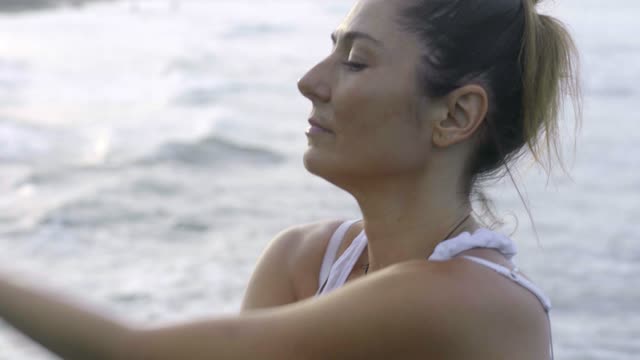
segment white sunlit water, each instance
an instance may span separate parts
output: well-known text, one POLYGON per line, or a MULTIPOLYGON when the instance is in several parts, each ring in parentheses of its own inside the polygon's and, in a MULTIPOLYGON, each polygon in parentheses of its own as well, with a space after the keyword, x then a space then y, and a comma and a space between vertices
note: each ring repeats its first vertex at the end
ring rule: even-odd
MULTIPOLYGON (((305 172, 300 158, 306 147, 305 128, 310 104, 296 92, 296 79, 330 51, 329 34, 346 13, 352 1, 320 0, 148 1, 107 2, 76 8, 64 8, 0 15, 0 253, 2 267, 26 273, 35 280, 139 321, 156 322, 235 312, 258 256, 275 233, 291 225, 326 218, 358 217, 358 209, 350 196, 305 172)), ((571 0, 555 2, 546 10, 564 20, 575 34, 581 53, 585 97, 584 122, 571 172, 573 180, 557 175, 549 181, 535 169, 518 176, 537 226, 539 245, 516 191, 508 181, 490 188, 501 216, 513 212, 520 222, 514 236, 521 249, 519 264, 552 297, 554 341, 557 359, 636 359, 640 354, 640 286, 640 250, 637 244, 640 231, 640 132, 636 131, 640 76, 639 3, 632 0, 593 1, 571 0)), ((0 328, 0 359, 52 359, 50 355, 7 328, 0 328)))

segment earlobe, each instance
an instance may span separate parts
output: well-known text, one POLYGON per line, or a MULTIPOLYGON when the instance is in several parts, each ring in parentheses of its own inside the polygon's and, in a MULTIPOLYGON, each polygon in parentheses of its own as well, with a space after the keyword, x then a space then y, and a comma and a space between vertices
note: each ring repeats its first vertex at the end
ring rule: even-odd
POLYGON ((436 128, 433 133, 433 143, 435 147, 444 148, 451 144, 450 141, 451 136, 440 130, 436 128))
POLYGON ((448 134, 448 129, 452 128, 452 121, 450 118, 449 104, 445 98, 441 98, 437 103, 431 103, 429 107, 430 116, 432 124, 431 132, 432 144, 436 147, 446 147, 448 138, 450 138, 450 134, 448 134))

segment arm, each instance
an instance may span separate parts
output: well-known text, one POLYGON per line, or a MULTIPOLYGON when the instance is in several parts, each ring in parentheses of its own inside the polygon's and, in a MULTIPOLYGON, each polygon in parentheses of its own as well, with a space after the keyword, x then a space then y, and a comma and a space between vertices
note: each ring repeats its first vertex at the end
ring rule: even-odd
MULTIPOLYGON (((134 328, 50 294, 13 283, 0 277, 0 316, 32 338, 65 359, 188 360, 260 360, 449 359, 544 358, 534 350, 522 352, 532 345, 531 325, 541 324, 533 333, 544 333, 546 314, 540 314, 539 303, 525 290, 516 287, 522 294, 509 292, 514 286, 507 278, 500 282, 461 263, 446 265, 419 260, 393 265, 350 283, 324 296, 264 310, 252 310, 240 315, 152 328, 134 328), (539 316, 544 316, 545 322, 536 321, 539 316)), ((542 338, 539 348, 544 348, 548 338, 542 338)))
POLYGON ((123 358, 120 354, 127 348, 126 344, 133 331, 131 327, 102 315, 98 312, 78 304, 74 304, 58 295, 37 289, 34 287, 12 281, 6 276, 0 276, 0 317, 15 328, 58 355, 65 359, 93 359, 98 360, 123 358))
MULTIPOLYGON (((27 335, 51 351, 66 359, 132 359, 123 355, 135 331, 132 326, 111 319, 107 316, 82 304, 72 302, 68 299, 48 291, 39 290, 23 281, 11 281, 12 277, 0 275, 0 319, 4 319, 15 328, 27 335)), ((309 235, 325 236, 327 226, 323 223, 314 223, 289 228, 276 235, 260 258, 246 292, 242 307, 243 311, 273 307, 294 302, 296 299, 290 276, 296 253, 309 235)), ((332 223, 328 223, 330 231, 332 223)))
MULTIPOLYGON (((65 359, 118 359, 173 360, 177 359, 256 360, 313 360, 366 358, 370 360, 378 359, 428 357, 426 350, 443 342, 440 333, 447 333, 437 316, 442 312, 424 311, 430 305, 423 293, 425 277, 398 265, 381 270, 322 297, 264 310, 254 310, 242 315, 211 319, 177 325, 144 329, 132 327, 76 305, 57 296, 0 279, 0 315, 25 334, 65 359)), ((431 297, 442 301, 443 295, 435 296, 431 297)))
POLYGON ((429 292, 424 283, 434 283, 436 289, 447 280, 445 276, 435 275, 430 278, 409 263, 392 266, 355 281, 324 296, 270 309, 250 311, 240 316, 205 320, 177 325, 139 330, 134 337, 129 358, 151 360, 188 359, 193 360, 247 360, 251 359, 272 360, 291 360, 414 359, 449 358, 445 354, 453 348, 462 352, 465 334, 461 333, 458 319, 468 315, 454 298, 469 298, 468 292, 464 297, 445 290, 441 292, 429 292))

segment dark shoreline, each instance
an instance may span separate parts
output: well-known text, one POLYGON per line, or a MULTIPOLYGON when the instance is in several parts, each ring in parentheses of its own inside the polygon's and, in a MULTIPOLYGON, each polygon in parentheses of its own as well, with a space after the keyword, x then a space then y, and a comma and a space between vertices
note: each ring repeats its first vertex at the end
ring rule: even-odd
POLYGON ((61 6, 66 6, 81 7, 87 3, 115 1, 118 0, 0 0, 0 13, 20 13, 24 12, 48 9, 61 6))

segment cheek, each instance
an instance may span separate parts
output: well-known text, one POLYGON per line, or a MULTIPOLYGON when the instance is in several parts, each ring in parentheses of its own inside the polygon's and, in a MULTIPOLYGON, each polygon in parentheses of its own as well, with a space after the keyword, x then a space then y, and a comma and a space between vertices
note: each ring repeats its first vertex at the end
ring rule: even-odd
POLYGON ((340 141, 337 145, 360 161, 374 161, 381 166, 395 166, 404 167, 413 166, 424 159, 423 148, 417 121, 415 95, 412 88, 397 79, 378 79, 362 74, 342 83, 340 87, 335 89, 333 99, 333 104, 335 119, 340 141))
POLYGON ((386 83, 380 79, 376 79, 372 76, 362 75, 356 75, 351 79, 342 82, 340 86, 335 89, 333 96, 333 106, 336 124, 339 128, 346 132, 357 131, 369 133, 375 133, 387 127, 400 118, 404 118, 409 108, 406 93, 399 89, 393 84, 386 83))

